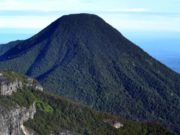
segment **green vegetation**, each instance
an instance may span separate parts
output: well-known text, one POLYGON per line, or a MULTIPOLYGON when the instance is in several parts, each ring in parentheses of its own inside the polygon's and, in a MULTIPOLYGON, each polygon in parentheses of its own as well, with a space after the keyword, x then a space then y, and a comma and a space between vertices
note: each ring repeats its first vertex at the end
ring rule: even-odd
POLYGON ((11 109, 13 107, 17 104, 22 107, 22 106, 27 107, 28 107, 33 104, 34 101, 36 101, 36 99, 34 95, 31 90, 30 90, 26 88, 22 89, 24 90, 17 90, 19 91, 15 93, 14 92, 12 96, 0 96, 0 103, 1 107, 8 108, 6 109, 11 109))
POLYGON ((49 104, 45 103, 42 101, 36 101, 37 108, 41 111, 48 113, 53 113, 54 110, 53 109, 49 104))
POLYGON ((11 99, 18 104, 18 105, 27 107, 31 105, 32 105, 33 102, 36 101, 36 98, 32 92, 32 91, 29 90, 25 88, 23 90, 19 90, 19 91, 13 94, 13 96, 11 96, 11 99))
MULTIPOLYGON (((64 16, 53 23, 35 36, 27 40, 19 42, 0 57, 0 69, 11 70, 29 75, 39 80, 45 89, 71 99, 88 105, 95 109, 124 117, 129 119, 149 121, 147 120, 157 120, 168 126, 180 135, 180 81, 180 76, 154 59, 146 53, 124 37, 117 31, 100 18, 94 15, 82 14, 77 15, 64 16)), ((53 106, 49 103, 42 101, 41 108, 43 111, 48 105, 53 106)), ((52 112, 55 113, 56 109, 52 112)))
POLYGON ((27 81, 27 76, 26 76, 22 74, 17 74, 16 72, 10 71, 0 71, 1 74, 2 72, 3 76, 4 76, 8 79, 14 81, 16 79, 21 80, 23 82, 27 81))
POLYGON ((51 133, 56 133, 67 130, 71 132, 86 135, 143 135, 173 135, 173 134, 158 124, 154 123, 145 123, 129 121, 108 114, 95 111, 91 109, 86 106, 73 102, 58 96, 55 96, 51 94, 38 91, 34 91, 29 89, 22 89, 24 90, 19 90, 11 96, 0 97, 0 105, 6 107, 4 108, 9 109, 17 104, 21 106, 29 107, 31 105, 36 102, 37 113, 35 115, 34 119, 29 121, 24 124, 33 130, 40 135, 48 135, 51 133), (120 121, 125 126, 119 129, 116 129, 109 124, 104 122, 105 120, 120 121))

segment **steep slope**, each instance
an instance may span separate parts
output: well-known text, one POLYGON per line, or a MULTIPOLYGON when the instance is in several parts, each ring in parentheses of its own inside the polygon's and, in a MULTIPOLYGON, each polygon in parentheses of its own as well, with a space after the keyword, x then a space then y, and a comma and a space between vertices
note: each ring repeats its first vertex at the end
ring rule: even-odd
POLYGON ((29 89, 32 89, 33 91, 40 90, 36 88, 38 87, 36 86, 40 87, 39 83, 31 78, 26 77, 21 75, 19 75, 13 72, 0 72, 0 134, 3 135, 19 135, 22 133, 22 129, 26 127, 24 127, 24 122, 26 122, 30 119, 33 119, 36 112, 35 101, 35 99, 30 95, 32 95, 29 89), (23 90, 21 89, 25 90, 23 94, 18 91, 23 90), (25 98, 24 100, 22 99, 25 98))
POLYGON ((1 91, 5 90, 10 91, 16 89, 18 90, 13 92, 13 93, 9 95, 0 95, 0 134, 3 135, 67 135, 130 135, 175 135, 158 124, 154 123, 144 123, 128 121, 108 114, 97 112, 85 106, 72 102, 61 97, 55 96, 41 91, 32 86, 38 86, 39 88, 39 83, 31 78, 17 74, 13 72, 1 72, 1 79, 0 81, 1 91), (16 85, 18 80, 19 84, 21 81, 21 85, 16 85))
POLYGON ((9 50, 0 57, 0 69, 5 69, 12 70, 29 75, 38 79, 46 89, 50 90, 68 98, 85 103, 92 107, 102 111, 110 112, 114 114, 137 120, 157 120, 173 128, 176 132, 180 133, 180 80, 180 76, 154 59, 123 36, 116 30, 100 18, 98 16, 86 14, 78 14, 76 15, 72 15, 64 16, 54 22, 35 36, 27 40, 21 42, 9 50))
POLYGON ((19 43, 22 42, 18 40, 16 41, 10 42, 6 44, 0 44, 0 55, 2 55, 10 49, 15 46, 19 43))

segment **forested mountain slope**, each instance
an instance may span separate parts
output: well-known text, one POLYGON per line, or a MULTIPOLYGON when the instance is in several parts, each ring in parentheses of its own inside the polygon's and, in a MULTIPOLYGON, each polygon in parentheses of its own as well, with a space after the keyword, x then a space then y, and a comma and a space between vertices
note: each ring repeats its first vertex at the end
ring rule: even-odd
POLYGON ((84 14, 76 14, 61 17, 39 33, 29 39, 20 42, 0 56, 0 69, 11 70, 29 75, 38 79, 45 88, 50 91, 80 102, 84 103, 98 110, 104 111, 131 119, 140 120, 157 120, 173 128, 176 132, 180 133, 180 76, 150 56, 127 39, 120 33, 96 15, 84 14))

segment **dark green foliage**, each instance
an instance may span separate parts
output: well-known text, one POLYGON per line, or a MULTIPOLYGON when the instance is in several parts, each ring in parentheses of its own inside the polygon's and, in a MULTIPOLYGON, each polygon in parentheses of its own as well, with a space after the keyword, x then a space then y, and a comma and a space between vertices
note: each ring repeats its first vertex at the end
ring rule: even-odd
POLYGON ((0 98, 0 106, 11 105, 7 107, 15 107, 16 104, 27 107, 27 108, 35 102, 36 102, 37 113, 35 115, 34 119, 26 122, 25 125, 33 130, 40 135, 48 135, 51 133, 57 133, 61 131, 66 131, 66 130, 70 131, 74 133, 86 135, 175 135, 164 128, 158 124, 154 123, 145 123, 129 121, 120 118, 104 113, 97 112, 85 106, 73 102, 60 97, 37 91, 26 89, 22 90, 18 90, 18 92, 13 95, 9 97, 4 97, 0 98), (117 129, 113 128, 110 124, 103 122, 108 119, 115 121, 118 121, 124 124, 124 127, 117 129), (4 99, 8 103, 4 105, 4 99))
POLYGON ((35 99, 34 95, 29 89, 25 88, 22 90, 17 90, 19 91, 15 93, 14 92, 12 96, 0 96, 0 105, 3 106, 8 109, 8 108, 10 109, 16 105, 17 104, 21 106, 30 107, 28 106, 32 105, 33 102, 36 101, 36 97, 35 99))
POLYGON ((10 42, 6 44, 0 44, 0 55, 4 54, 4 53, 10 49, 15 46, 22 41, 18 40, 16 41, 10 42))
POLYGON ((33 104, 34 101, 36 101, 36 98, 32 92, 33 91, 28 90, 30 89, 24 88, 23 90, 19 90, 19 92, 14 93, 13 96, 10 97, 13 101, 17 103, 18 105, 28 107, 33 104))
MULTIPOLYGON (((27 82, 27 76, 26 76, 22 74, 17 74, 16 72, 10 71, 0 71, 0 73, 2 73, 4 77, 5 77, 9 80, 11 81, 15 81, 15 79, 17 79, 22 82, 25 83, 27 82)), ((36 80, 33 81, 38 82, 36 80)))
POLYGON ((132 119, 139 120, 155 120, 167 125, 180 134, 180 76, 154 59, 124 37, 116 30, 106 23, 100 18, 94 15, 82 14, 65 16, 56 21, 36 35, 29 39, 18 43, 1 56, 0 57, 0 69, 5 69, 12 70, 32 76, 38 79, 46 89, 72 99, 86 104, 96 109, 132 119))
POLYGON ((41 111, 47 113, 53 113, 54 110, 53 109, 50 105, 41 101, 36 101, 37 108, 41 111))
MULTIPOLYGON (((52 133, 58 133, 62 131, 69 131, 73 133, 81 134, 86 135, 130 135, 128 134, 135 135, 174 135, 168 131, 158 124, 152 123, 151 124, 147 123, 136 122, 130 121, 113 116, 106 113, 101 113, 93 110, 88 107, 71 101, 55 95, 44 92, 37 91, 32 89, 34 88, 27 87, 23 84, 25 86, 21 89, 17 89, 19 90, 10 96, 0 96, 0 109, 4 109, 4 111, 7 111, 17 107, 17 105, 28 108, 35 103, 37 111, 33 120, 31 119, 25 123, 24 123, 27 127, 31 129, 40 135, 48 135, 52 133), (121 129, 116 129, 109 123, 105 121, 118 121, 124 125, 121 129)), ((28 78, 25 76, 17 74, 13 72, 3 72, 4 76, 13 81, 13 79, 22 79, 24 84, 28 78)))

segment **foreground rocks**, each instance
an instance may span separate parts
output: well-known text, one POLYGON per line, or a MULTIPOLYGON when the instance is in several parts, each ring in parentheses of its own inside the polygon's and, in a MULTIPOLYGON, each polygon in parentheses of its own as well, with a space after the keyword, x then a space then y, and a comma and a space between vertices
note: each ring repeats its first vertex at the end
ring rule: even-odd
POLYGON ((0 107, 0 135, 20 135, 22 133, 26 135, 32 135, 30 134, 26 134, 29 132, 25 132, 25 128, 23 124, 25 122, 30 119, 33 119, 36 112, 35 102, 33 105, 28 108, 24 107, 17 106, 10 109, 7 109, 1 106, 0 107))

